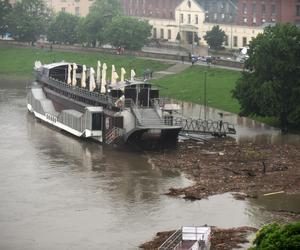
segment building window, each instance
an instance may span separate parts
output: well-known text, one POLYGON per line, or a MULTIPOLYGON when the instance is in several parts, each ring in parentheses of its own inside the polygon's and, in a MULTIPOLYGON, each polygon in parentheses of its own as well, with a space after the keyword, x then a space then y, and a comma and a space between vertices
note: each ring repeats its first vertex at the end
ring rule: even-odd
POLYGON ((157 29, 155 28, 153 28, 153 38, 156 39, 157 37, 157 29))
POLYGON ((229 42, 229 37, 226 35, 225 34, 225 38, 224 45, 227 46, 228 46, 229 42))
POLYGON ((79 7, 75 7, 75 15, 78 16, 80 15, 80 8, 79 7))
POLYGON ((276 6, 277 5, 273 4, 271 6, 271 11, 272 15, 275 15, 276 13, 276 6))
POLYGON ((247 14, 247 4, 245 3, 243 3, 243 14, 247 14))
POLYGON ((256 14, 256 3, 253 3, 252 8, 252 13, 255 14, 256 14))
POLYGON ((238 46, 238 38, 239 37, 235 36, 233 38, 233 46, 236 47, 238 46))
POLYGON ((247 18, 245 16, 243 19, 243 23, 247 23, 247 18))
POLYGON ((198 15, 195 15, 195 24, 198 24, 199 20, 198 19, 198 15))
POLYGON ((296 8, 296 16, 300 16, 300 5, 297 5, 296 8))
POLYGON ((163 39, 164 39, 164 29, 160 29, 160 38, 163 39))
POLYGON ((173 13, 174 12, 170 11, 170 16, 171 20, 173 17, 173 13))
POLYGON ((262 21, 262 23, 265 23, 266 21, 267 20, 263 18, 262 21))
POLYGON ((256 24, 256 17, 253 17, 253 24, 256 24))
POLYGON ((62 12, 65 12, 66 10, 65 6, 64 8, 63 6, 61 9, 62 12))
POLYGON ((266 12, 266 5, 264 4, 262 4, 261 8, 262 6, 261 10, 262 8, 262 14, 265 14, 266 12))
POLYGON ((191 22, 191 14, 188 14, 188 24, 192 23, 191 22))
POLYGON ((170 41, 171 37, 171 30, 169 28, 168 33, 168 38, 170 41))
POLYGON ((80 2, 80 0, 75 0, 75 2, 80 2))
POLYGON ((180 23, 183 23, 183 14, 180 14, 180 23))
POLYGON ((247 44, 247 37, 243 37, 243 46, 244 48, 247 44))

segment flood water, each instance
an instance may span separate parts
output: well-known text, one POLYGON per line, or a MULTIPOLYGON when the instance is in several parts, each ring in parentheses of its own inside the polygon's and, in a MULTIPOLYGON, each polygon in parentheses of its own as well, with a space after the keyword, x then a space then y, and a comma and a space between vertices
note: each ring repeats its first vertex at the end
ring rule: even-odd
POLYGON ((114 148, 78 139, 56 130, 34 119, 26 110, 26 95, 25 80, 8 80, 0 76, 0 249, 26 250, 41 249, 53 250, 60 249, 137 249, 139 244, 149 240, 159 231, 176 229, 184 225, 201 225, 206 224, 224 227, 249 226, 260 226, 269 219, 267 215, 261 213, 259 208, 265 202, 237 201, 229 194, 217 195, 204 200, 192 202, 163 195, 170 187, 179 187, 191 184, 186 178, 178 173, 162 171, 149 164, 147 157, 142 152, 134 150, 114 148))
POLYGON ((201 105, 196 104, 192 103, 182 102, 177 102, 181 107, 184 116, 196 119, 203 119, 205 117, 212 120, 217 121, 222 119, 224 122, 228 122, 234 125, 237 132, 233 137, 240 143, 244 143, 249 142, 267 144, 280 144, 287 143, 300 144, 300 135, 292 134, 283 134, 280 129, 272 127, 268 125, 249 119, 245 117, 240 117, 234 114, 213 108, 207 107, 205 108, 201 105), (220 117, 220 113, 222 113, 222 118, 220 117))

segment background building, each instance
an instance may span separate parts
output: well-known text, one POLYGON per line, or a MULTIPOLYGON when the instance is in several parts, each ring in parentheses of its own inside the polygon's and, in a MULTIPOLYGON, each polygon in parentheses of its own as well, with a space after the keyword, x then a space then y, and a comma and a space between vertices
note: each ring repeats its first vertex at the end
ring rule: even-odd
POLYGON ((44 0, 47 2, 48 6, 54 10, 54 12, 58 12, 61 11, 71 13, 71 14, 84 17, 85 16, 89 13, 89 9, 91 5, 93 2, 93 0, 44 0))
POLYGON ((122 1, 125 14, 131 16, 144 17, 153 18, 170 19, 174 19, 175 12, 175 8, 183 1, 181 0, 120 0, 122 1))
POLYGON ((152 34, 153 38, 160 40, 167 41, 170 43, 177 44, 181 46, 190 48, 192 51, 197 48, 197 45, 207 45, 203 38, 207 31, 210 31, 214 25, 219 25, 221 29, 225 32, 227 39, 224 45, 228 48, 237 49, 248 45, 250 41, 260 33, 263 32, 263 28, 256 26, 249 26, 224 23, 214 23, 205 21, 206 19, 206 11, 194 0, 183 0, 175 9, 174 19, 146 18, 153 27, 152 34))
MULTIPOLYGON (((201 6, 205 13, 205 22, 227 24, 232 24, 250 26, 259 26, 265 23, 280 22, 288 22, 300 24, 300 0, 195 0, 201 6)), ((125 12, 127 15, 134 16, 151 18, 170 19, 175 19, 175 9, 183 0, 122 0, 125 12)))
POLYGON ((293 23, 300 24, 300 0, 238 0, 237 7, 238 12, 237 15, 237 24, 241 25, 254 26, 259 26, 265 23, 288 22, 293 23))

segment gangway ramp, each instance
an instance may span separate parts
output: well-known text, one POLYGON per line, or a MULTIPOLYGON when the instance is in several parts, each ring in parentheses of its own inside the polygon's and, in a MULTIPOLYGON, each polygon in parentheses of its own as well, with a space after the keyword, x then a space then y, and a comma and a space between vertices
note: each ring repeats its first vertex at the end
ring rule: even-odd
POLYGON ((181 133, 184 134, 207 134, 218 137, 224 137, 231 134, 236 134, 236 131, 234 125, 228 122, 225 122, 221 120, 217 121, 212 120, 208 120, 196 119, 180 117, 176 117, 175 119, 174 117, 174 125, 177 125, 182 127, 181 133))

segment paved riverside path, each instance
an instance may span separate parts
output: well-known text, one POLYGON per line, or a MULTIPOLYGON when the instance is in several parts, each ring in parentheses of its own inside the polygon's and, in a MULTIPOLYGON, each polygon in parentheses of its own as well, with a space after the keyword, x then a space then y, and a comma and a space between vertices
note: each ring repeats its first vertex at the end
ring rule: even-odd
POLYGON ((152 79, 157 79, 162 78, 168 75, 171 75, 180 73, 191 66, 191 64, 177 63, 176 64, 163 71, 158 71, 153 73, 153 75, 152 79))

